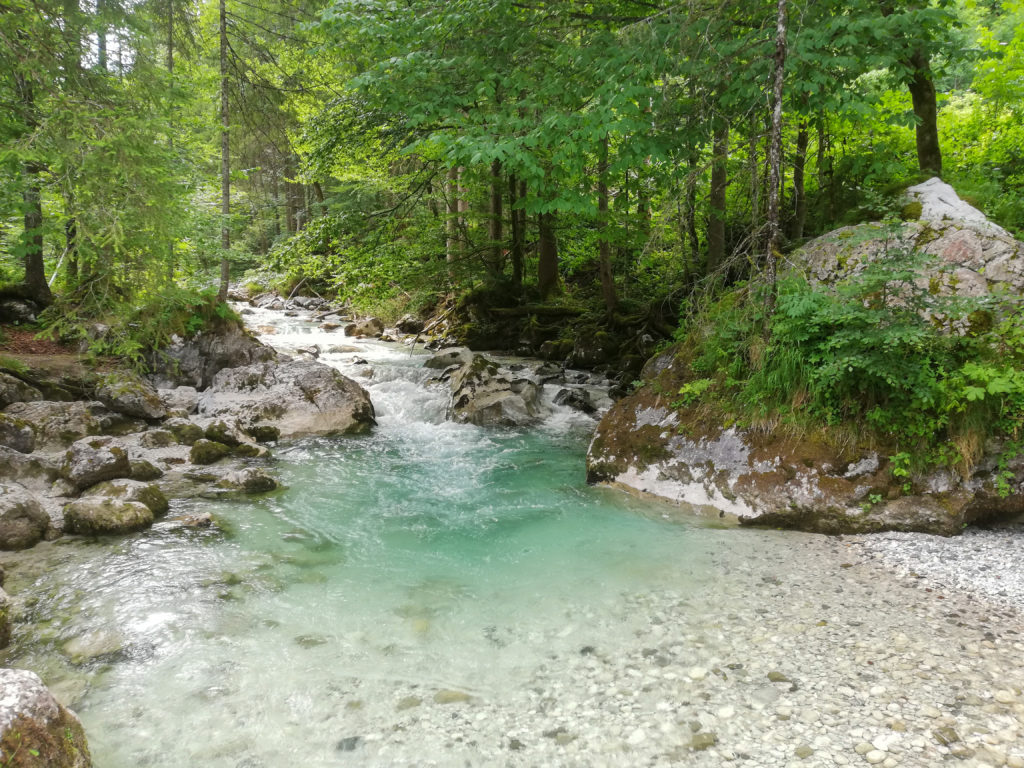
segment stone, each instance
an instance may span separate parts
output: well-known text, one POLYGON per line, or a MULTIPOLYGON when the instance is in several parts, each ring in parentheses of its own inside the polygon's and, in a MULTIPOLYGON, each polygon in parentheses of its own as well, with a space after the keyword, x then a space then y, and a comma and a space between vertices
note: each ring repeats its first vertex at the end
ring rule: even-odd
POLYGON ((44 538, 50 521, 49 517, 37 498, 22 486, 0 481, 0 550, 19 550, 31 547, 44 538))
POLYGON ((361 742, 361 737, 357 736, 341 738, 335 747, 339 751, 348 752, 356 750, 361 742))
POLYGON ((257 424, 249 427, 245 430, 248 436, 260 443, 275 442, 280 438, 280 429, 272 425, 261 425, 257 424))
POLYGON ((42 393, 36 388, 5 372, 0 371, 0 410, 5 408, 13 403, 39 401, 43 399, 42 393))
POLYGON ((171 418, 164 422, 163 429, 170 432, 181 445, 192 445, 204 436, 204 429, 188 419, 180 418, 171 418))
POLYGON ((123 372, 106 376, 100 383, 96 390, 96 398, 112 411, 134 418, 144 419, 148 421, 163 419, 168 415, 167 407, 154 388, 148 382, 123 372))
POLYGON ((422 701, 419 697, 413 696, 403 697, 397 704, 395 709, 398 711, 405 711, 420 706, 422 701))
POLYGON ((789 677, 782 673, 778 671, 770 671, 767 675, 768 681, 775 683, 792 683, 792 681, 789 677))
POLYGON ((378 337, 384 332, 384 325, 382 321, 375 317, 371 317, 364 320, 347 324, 344 328, 344 332, 346 336, 359 337, 378 337))
POLYGON ((140 439, 140 445, 147 448, 160 448, 169 446, 178 442, 173 432, 165 429, 153 429, 143 433, 140 439))
POLYGON ((586 390, 563 388, 554 396, 554 404, 565 406, 589 415, 597 412, 597 408, 592 401, 590 394, 586 390))
POLYGON ((173 337, 170 344, 152 353, 148 359, 152 382, 159 388, 170 389, 182 386, 193 387, 201 391, 209 387, 218 371, 228 368, 234 368, 272 361, 278 356, 273 349, 259 341, 236 322, 224 322, 217 329, 201 332, 190 338, 173 337))
POLYGON ((436 703, 444 704, 467 703, 471 701, 471 696, 463 691, 448 689, 443 689, 436 692, 433 698, 436 703))
POLYGON ((110 535, 127 533, 143 529, 152 525, 154 518, 153 512, 143 503, 100 496, 92 496, 79 499, 64 506, 64 527, 67 532, 85 535, 110 535))
POLYGON ((183 411, 188 414, 193 414, 198 406, 199 396, 198 390, 192 386, 180 386, 173 388, 169 388, 157 390, 158 395, 168 411, 183 411))
POLYGON ((804 760, 810 757, 814 754, 814 749, 807 745, 804 744, 799 746, 795 749, 794 753, 799 759, 804 760))
POLYGON ((41 310, 35 303, 26 299, 12 298, 2 298, 0 301, 0 322, 8 322, 14 324, 30 324, 37 322, 37 313, 41 310))
POLYGON ((56 448, 63 448, 85 437, 104 433, 106 427, 112 426, 112 421, 105 406, 98 402, 25 401, 9 405, 4 411, 7 415, 32 425, 35 435, 37 449, 56 448))
POLYGON ((200 415, 226 421, 244 432, 267 427, 277 429, 279 438, 289 438, 367 433, 375 423, 373 407, 368 394, 362 387, 333 368, 312 360, 295 360, 278 364, 263 364, 224 370, 217 374, 211 387, 203 393, 199 407, 200 415))
POLYGON ((131 470, 130 475, 131 479, 144 482, 158 479, 164 476, 165 472, 149 461, 144 459, 134 459, 130 461, 131 470))
POLYGON ((212 421, 205 427, 203 435, 207 440, 214 441, 233 448, 239 446, 243 439, 242 435, 225 421, 221 419, 217 419, 212 421))
POLYGON ((0 759, 3 765, 15 765, 19 768, 91 768, 92 762, 84 730, 76 715, 58 702, 36 674, 25 670, 0 669, 0 759), (17 763, 11 762, 17 753, 17 763))
POLYGON ((960 741, 960 736, 954 728, 949 726, 944 726, 933 731, 933 736, 938 743, 944 746, 948 746, 960 741))
POLYGON ((401 333, 411 335, 420 334, 423 330, 425 325, 423 321, 411 314, 406 314, 397 322, 395 328, 401 333))
POLYGON ((259 469, 250 467, 227 473, 216 483, 219 487, 248 494, 256 494, 268 492, 276 489, 278 485, 274 479, 259 469))
POLYGON ((878 764, 883 762, 888 757, 887 753, 880 750, 873 749, 864 755, 865 760, 870 764, 878 764))
POLYGON ((97 659, 116 657, 124 652, 124 638, 118 632, 100 629, 88 632, 77 636, 65 642, 62 648, 73 664, 80 665, 97 659))
POLYGON ((21 453, 29 454, 35 450, 35 432, 28 422, 5 413, 0 413, 0 446, 5 446, 21 453))
POLYGON ((7 481, 15 482, 36 491, 47 491, 51 484, 60 477, 59 464, 51 457, 38 454, 24 454, 0 444, 0 477, 7 481))
POLYGON ((466 347, 449 347, 438 351, 424 362, 423 368, 442 370, 452 366, 462 366, 471 362, 475 355, 466 347))
POLYGON ((85 497, 98 496, 142 503, 151 510, 155 516, 166 514, 169 508, 168 500, 157 484, 147 483, 132 479, 116 479, 111 481, 100 483, 88 489, 85 493, 85 497))
POLYGON ((497 365, 482 356, 476 355, 471 361, 454 372, 448 382, 452 393, 447 412, 448 419, 461 423, 471 423, 480 426, 506 426, 513 427, 526 426, 537 422, 545 412, 539 401, 540 388, 532 379, 518 376, 513 372, 499 369, 497 365))
POLYGON ((131 467, 127 452, 122 448, 113 444, 110 437, 80 439, 66 451, 60 474, 80 491, 98 483, 117 478, 130 477, 131 467))
POLYGON ((230 447, 221 443, 205 439, 199 439, 192 446, 189 455, 189 459, 193 464, 204 465, 212 464, 227 456, 231 453, 230 447))
POLYGON ((690 748, 695 751, 704 751, 714 746, 718 743, 718 737, 714 732, 702 731, 692 735, 690 743, 690 748))

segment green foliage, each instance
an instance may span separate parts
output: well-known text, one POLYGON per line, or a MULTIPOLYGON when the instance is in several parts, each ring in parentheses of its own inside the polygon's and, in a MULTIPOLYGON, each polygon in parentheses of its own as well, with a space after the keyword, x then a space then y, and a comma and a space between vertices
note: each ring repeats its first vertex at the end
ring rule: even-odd
POLYGON ((82 313, 82 306, 63 299, 47 310, 44 317, 51 333, 65 340, 83 342, 90 357, 111 356, 125 361, 139 370, 144 370, 151 353, 170 342, 173 336, 189 337, 222 323, 240 321, 228 305, 218 301, 214 289, 195 290, 175 287, 164 287, 145 295, 141 300, 131 304, 119 304, 107 309, 107 314, 90 318, 82 313))
POLYGON ((966 298, 948 294, 941 266, 924 254, 895 251, 864 266, 858 274, 835 286, 811 285, 798 276, 787 276, 778 286, 777 310, 770 320, 763 315, 763 297, 746 289, 732 290, 698 316, 685 337, 693 349, 692 369, 697 378, 680 389, 684 406, 699 398, 713 399, 744 419, 776 417, 798 423, 827 427, 852 426, 879 443, 896 448, 891 460, 895 477, 907 480, 912 466, 970 466, 990 436, 1008 440, 1011 451, 1024 426, 1024 308, 1016 297, 966 298), (996 318, 996 322, 981 322, 980 318, 996 318))

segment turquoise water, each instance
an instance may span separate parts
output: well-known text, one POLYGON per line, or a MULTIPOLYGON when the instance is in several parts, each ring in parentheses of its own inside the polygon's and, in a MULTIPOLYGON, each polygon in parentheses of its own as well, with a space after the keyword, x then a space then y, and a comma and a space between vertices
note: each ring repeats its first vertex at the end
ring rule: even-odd
MULTIPOLYGON (((372 374, 364 379, 378 410, 379 427, 369 438, 313 439, 277 447, 273 469, 286 488, 254 501, 179 501, 172 512, 211 511, 222 531, 192 531, 168 521, 116 542, 57 541, 13 562, 9 586, 23 604, 16 645, 6 664, 36 669, 78 711, 86 726, 98 767, 338 765, 338 741, 351 727, 384 733, 401 699, 451 689, 491 702, 514 699, 549 658, 591 647, 626 648, 647 617, 630 609, 627 597, 658 590, 697 594, 713 580, 708 530, 669 508, 584 484, 583 456, 594 422, 557 409, 543 426, 532 431, 490 430, 444 422, 445 390, 427 382, 420 358, 379 344, 365 348, 372 374)), ((338 356, 332 361, 348 373, 370 373, 338 356)))

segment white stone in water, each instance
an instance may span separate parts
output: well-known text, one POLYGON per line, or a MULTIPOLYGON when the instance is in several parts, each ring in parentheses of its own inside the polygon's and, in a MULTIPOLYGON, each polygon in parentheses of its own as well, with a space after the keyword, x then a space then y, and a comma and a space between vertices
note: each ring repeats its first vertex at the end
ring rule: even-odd
POLYGON ((637 728, 627 737, 627 742, 632 745, 637 745, 643 742, 647 739, 647 732, 642 728, 637 728))
POLYGON ((879 750, 872 750, 863 755, 869 764, 879 764, 886 760, 887 756, 886 753, 879 750))
POLYGON ((693 680, 698 681, 707 678, 708 670, 702 667, 694 667, 688 670, 688 676, 693 680))
POLYGON ((1005 704, 1010 704, 1016 702, 1016 696, 1011 690, 1002 690, 996 691, 994 697, 997 702, 1005 704))

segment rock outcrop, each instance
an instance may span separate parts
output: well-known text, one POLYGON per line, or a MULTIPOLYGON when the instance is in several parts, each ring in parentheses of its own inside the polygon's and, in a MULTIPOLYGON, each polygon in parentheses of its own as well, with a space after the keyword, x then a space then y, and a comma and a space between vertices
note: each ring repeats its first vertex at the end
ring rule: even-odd
POLYGON ((368 395, 363 388, 334 369, 312 360, 296 360, 277 363, 263 363, 221 370, 214 378, 212 386, 201 395, 198 408, 199 415, 228 421, 244 432, 252 434, 272 427, 282 439, 322 435, 365 434, 375 425, 374 411, 368 395))
POLYGON ((17 550, 29 548, 40 541, 45 535, 49 521, 49 517, 36 497, 22 486, 11 483, 3 482, 0 486, 0 550, 17 550))
MULTIPOLYGON (((997 465, 998 445, 988 445, 984 455, 965 476, 939 469, 922 476, 906 477, 904 467, 893 467, 885 452, 830 444, 824 434, 792 434, 780 429, 761 430, 714 423, 706 409, 683 406, 675 394, 690 378, 684 360, 691 358, 677 347, 651 359, 643 369, 644 387, 616 403, 601 421, 586 457, 589 481, 614 483, 690 505, 743 523, 784 527, 827 533, 895 531, 919 531, 952 536, 972 522, 1024 513, 1024 459, 1015 459, 1000 471, 997 465), (997 486, 999 471, 1004 472, 1002 495, 997 486)), ((790 262, 812 281, 828 284, 843 279, 895 246, 932 253, 951 274, 951 279, 939 288, 974 297, 1002 288, 1018 295, 1024 291, 1024 246, 957 197, 951 188, 935 179, 908 191, 915 203, 909 208, 920 219, 903 224, 895 234, 877 223, 845 228, 816 239, 790 257, 790 262)))
POLYGON ((452 393, 448 408, 448 419, 462 423, 471 423, 480 426, 526 426, 539 420, 545 412, 540 402, 540 387, 532 377, 501 368, 483 356, 476 355, 451 374, 449 384, 452 393))
POLYGON ((77 716, 58 702, 36 674, 25 670, 0 669, 0 765, 22 768, 91 768, 92 762, 83 727, 77 716))
POLYGON ((174 338, 171 344, 156 352, 150 357, 151 378, 157 388, 170 389, 180 386, 190 386, 202 391, 210 386, 219 371, 269 361, 277 358, 274 350, 258 341, 239 325, 232 323, 227 323, 215 331, 203 332, 190 339, 174 338))
POLYGON ((843 227, 813 240, 790 256, 790 262, 814 282, 830 284, 857 272, 866 263, 898 250, 918 250, 935 256, 941 264, 949 268, 948 287, 959 295, 980 296, 997 288, 1007 288, 1019 296, 1024 290, 1024 243, 1017 241, 1004 230, 986 219, 982 213, 959 198, 951 187, 936 178, 908 190, 912 202, 908 206, 914 219, 904 223, 894 232, 880 222, 843 227))

